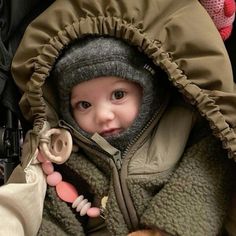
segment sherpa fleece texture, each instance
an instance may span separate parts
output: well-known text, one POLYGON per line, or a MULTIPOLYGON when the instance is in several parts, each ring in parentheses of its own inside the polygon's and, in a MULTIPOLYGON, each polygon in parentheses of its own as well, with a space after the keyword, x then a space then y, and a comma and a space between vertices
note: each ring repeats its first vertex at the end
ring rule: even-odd
POLYGON ((179 167, 170 180, 165 186, 152 200, 149 207, 144 213, 141 218, 142 223, 150 227, 158 227, 168 232, 172 235, 191 236, 204 236, 202 235, 213 236, 220 235, 221 229, 226 216, 226 211, 229 201, 229 194, 232 184, 232 163, 225 158, 225 154, 217 144, 218 142, 210 137, 203 140, 188 150, 184 158, 179 167))
MULTIPOLYGON (((174 173, 143 179, 129 178, 128 183, 133 200, 142 225, 148 228, 160 228, 172 235, 191 236, 201 236, 205 235, 209 236, 218 235, 221 231, 225 217, 232 177, 231 161, 225 158, 225 152, 221 150, 219 143, 212 137, 208 137, 198 143, 187 149, 180 164, 174 173)), ((118 207, 114 193, 114 187, 109 180, 109 176, 101 175, 100 170, 93 168, 94 164, 84 156, 76 157, 74 154, 70 162, 76 173, 73 177, 77 178, 79 173, 87 170, 87 176, 88 184, 91 180, 94 183, 90 190, 99 197, 104 194, 109 188, 109 198, 106 211, 106 221, 108 229, 112 235, 127 235, 128 229, 118 207), (96 186, 96 177, 106 180, 102 186, 99 180, 96 186)), ((44 218, 39 234, 44 236, 51 235, 84 235, 82 227, 76 218, 75 212, 66 204, 58 199, 53 188, 49 188, 47 192, 47 197, 45 201, 44 218)))

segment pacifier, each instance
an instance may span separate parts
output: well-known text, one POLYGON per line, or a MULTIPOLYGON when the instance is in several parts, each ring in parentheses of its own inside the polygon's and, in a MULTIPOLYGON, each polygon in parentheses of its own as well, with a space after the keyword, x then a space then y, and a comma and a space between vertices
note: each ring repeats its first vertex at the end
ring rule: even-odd
POLYGON ((46 131, 45 131, 41 134, 39 147, 40 151, 45 158, 52 162, 57 164, 61 164, 65 162, 69 157, 72 150, 72 148, 73 144, 71 135, 67 130, 59 128, 54 128, 46 131))

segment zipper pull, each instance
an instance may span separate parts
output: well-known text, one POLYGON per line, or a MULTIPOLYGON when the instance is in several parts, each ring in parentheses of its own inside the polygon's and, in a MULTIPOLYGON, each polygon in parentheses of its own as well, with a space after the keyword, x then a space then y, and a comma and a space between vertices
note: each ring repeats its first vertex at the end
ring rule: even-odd
POLYGON ((105 219, 105 213, 106 205, 108 198, 108 196, 104 196, 101 200, 100 215, 101 218, 105 219))
POLYGON ((97 133, 95 133, 91 138, 95 143, 99 145, 102 149, 112 156, 114 162, 118 170, 122 169, 121 168, 122 164, 121 152, 117 149, 114 147, 109 143, 101 136, 97 133))
POLYGON ((121 154, 121 153, 118 149, 117 152, 113 155, 113 159, 115 163, 118 170, 121 170, 122 163, 121 154))

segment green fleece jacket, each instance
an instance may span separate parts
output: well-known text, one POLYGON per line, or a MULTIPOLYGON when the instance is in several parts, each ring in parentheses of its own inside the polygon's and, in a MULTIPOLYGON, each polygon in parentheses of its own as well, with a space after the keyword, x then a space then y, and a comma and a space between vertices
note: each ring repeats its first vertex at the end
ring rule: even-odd
MULTIPOLYGON (((94 193, 99 200, 108 195, 108 200, 105 212, 105 223, 110 235, 127 235, 131 230, 149 228, 158 228, 167 232, 172 235, 192 236, 193 235, 221 235, 229 201, 229 195, 232 182, 232 166, 229 161, 225 157, 225 153, 220 147, 219 142, 210 136, 203 139, 190 147, 186 148, 184 155, 174 172, 168 170, 163 173, 132 175, 128 176, 126 180, 129 191, 138 219, 138 224, 131 227, 125 220, 117 201, 116 190, 119 186, 113 185, 114 177, 108 174, 108 177, 104 167, 104 172, 96 167, 97 163, 86 156, 73 153, 68 161, 65 165, 65 175, 70 182, 77 182, 78 192, 81 188, 82 194, 89 196, 94 193), (83 192, 85 182, 90 190, 90 195, 83 192), (82 183, 75 181, 82 178, 82 183)), ((49 188, 45 202, 44 218, 38 235, 89 235, 95 232, 102 236, 104 221, 94 223, 94 228, 88 228, 88 219, 80 219, 81 222, 78 221, 78 213, 65 203, 60 200, 57 196, 54 188, 49 188)), ((99 166, 105 165, 100 163, 99 166)), ((102 160, 97 159, 98 162, 102 160)))

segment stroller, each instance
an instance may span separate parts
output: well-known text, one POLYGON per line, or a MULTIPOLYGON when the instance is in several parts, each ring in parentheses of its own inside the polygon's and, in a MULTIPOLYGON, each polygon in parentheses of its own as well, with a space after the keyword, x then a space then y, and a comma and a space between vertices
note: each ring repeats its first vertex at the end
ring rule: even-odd
POLYGON ((22 36, 28 24, 39 14, 50 5, 54 1, 25 0, 19 2, 11 0, 2 0, 0 3, 0 73, 0 145, 0 185, 6 182, 12 171, 19 162, 20 152, 20 145, 25 132, 29 129, 28 125, 22 117, 18 107, 18 103, 20 94, 15 85, 11 76, 10 71, 11 61, 22 36))
MULTIPOLYGON (((36 219, 42 219, 42 210, 44 210, 43 207, 44 199, 44 191, 49 190, 47 187, 47 184, 45 180, 45 176, 40 165, 40 162, 44 162, 44 160, 41 159, 40 161, 41 150, 46 151, 42 148, 42 146, 38 146, 38 141, 39 145, 44 144, 49 140, 46 140, 48 137, 47 135, 49 130, 47 130, 47 122, 49 120, 51 121, 51 114, 42 112, 37 109, 32 109, 33 112, 31 113, 31 109, 29 113, 26 108, 25 117, 32 121, 39 121, 36 119, 34 120, 35 117, 38 118, 37 115, 39 115, 39 118, 41 118, 40 114, 43 113, 44 116, 42 117, 46 119, 43 119, 44 124, 41 127, 35 126, 41 122, 35 122, 33 128, 38 128, 32 131, 32 124, 27 123, 21 115, 21 112, 19 111, 18 105, 17 105, 20 97, 19 92, 14 85, 13 80, 10 73, 10 65, 14 54, 17 56, 14 58, 12 67, 13 68, 13 74, 15 79, 15 76, 17 74, 18 80, 16 80, 20 88, 23 88, 22 91, 25 89, 24 86, 26 86, 26 91, 29 91, 29 95, 32 95, 31 97, 29 96, 22 97, 27 99, 32 98, 32 104, 31 103, 28 104, 33 105, 32 107, 34 108, 38 106, 37 101, 44 101, 39 99, 34 103, 35 100, 33 99, 35 94, 41 94, 41 90, 38 89, 38 84, 41 85, 41 82, 44 82, 46 76, 49 74, 45 74, 45 77, 40 77, 42 80, 36 81, 36 83, 33 84, 37 86, 31 86, 35 88, 31 90, 30 84, 25 83, 23 73, 15 73, 16 71, 14 68, 17 68, 17 63, 15 63, 17 58, 21 60, 25 57, 21 55, 24 55, 24 52, 26 55, 31 55, 28 52, 31 48, 30 43, 24 41, 24 47, 21 48, 16 52, 16 49, 23 33, 29 23, 32 22, 35 17, 42 12, 45 13, 45 15, 43 14, 38 19, 42 20, 40 22, 42 22, 41 28, 37 31, 37 34, 33 37, 26 38, 23 39, 32 39, 32 45, 34 45, 35 41, 37 41, 44 34, 42 33, 44 30, 45 16, 50 16, 51 9, 55 9, 52 7, 57 6, 58 2, 55 2, 55 5, 53 4, 53 6, 48 8, 48 11, 43 11, 46 10, 50 3, 49 2, 45 3, 43 7, 41 3, 31 1, 29 5, 25 2, 25 5, 27 5, 26 15, 22 18, 17 20, 17 33, 13 30, 9 32, 13 32, 8 35, 13 35, 3 39, 1 51, 5 57, 2 57, 4 60, 1 61, 6 64, 3 64, 2 68, 5 69, 2 77, 5 78, 6 85, 3 87, 2 93, 2 109, 4 114, 6 115, 2 117, 1 127, 2 127, 1 136, 1 144, 3 145, 1 147, 2 166, 2 183, 10 182, 10 184, 6 184, 5 186, 2 186, 1 190, 2 190, 4 199, 2 202, 4 206, 12 206, 12 203, 11 199, 14 198, 19 201, 16 201, 16 205, 13 206, 20 212, 20 214, 17 215, 22 216, 21 213, 24 214, 25 219, 32 219, 32 228, 31 225, 29 227, 25 223, 24 226, 28 227, 27 232, 36 232, 40 225, 40 221, 36 219), (25 158, 27 161, 15 169, 14 168, 20 160, 20 157, 22 156, 22 160, 24 162, 25 158), (21 156, 21 143, 24 137, 25 138, 21 156), (14 169, 14 175, 11 175, 9 182, 8 179, 13 169, 14 169), (7 103, 6 100, 8 98, 13 100, 11 102, 7 103), (22 182, 17 182, 19 177, 22 177, 22 182), (15 176, 16 182, 11 182, 15 176), (28 153, 30 153, 30 158, 27 159, 28 153), (22 82, 23 86, 21 87, 19 81, 22 82), (34 205, 27 204, 30 202, 33 203, 34 205), (11 190, 16 194, 11 194, 11 190), (4 200, 8 201, 4 205, 4 200), (35 144, 35 148, 32 148, 32 146, 35 144), (15 198, 16 195, 20 200, 15 198), (7 192, 5 196, 4 191, 7 192), (11 96, 7 96, 6 94, 11 95, 11 96), (27 143, 28 140, 32 141, 27 143), (31 9, 35 9, 32 12, 31 9), (39 207, 35 211, 36 207, 39 207), (17 34, 19 30, 19 35, 17 34), (23 183, 19 185, 18 183, 23 183), (38 214, 36 218, 35 215, 38 214), (29 117, 26 115, 29 114, 29 117), (26 132, 27 136, 25 137, 26 132), (29 152, 32 150, 32 153, 29 152), (27 181, 24 183, 24 180, 27 181), (46 13, 49 13, 48 15, 46 13), (20 53, 23 52, 23 54, 20 53), (46 130, 44 130, 44 127, 46 130), (43 140, 43 142, 40 141, 43 140)), ((160 58, 156 58, 158 63, 159 62, 165 69, 169 69, 166 71, 170 72, 170 70, 173 68, 175 69, 176 67, 171 67, 169 66, 171 64, 172 66, 178 65, 178 63, 172 64, 171 60, 164 61, 166 58, 169 59, 169 54, 162 53, 162 51, 158 49, 162 49, 158 47, 158 42, 161 43, 157 34, 157 37, 150 36, 149 41, 147 40, 148 43, 150 41, 152 43, 157 43, 154 45, 155 47, 153 47, 155 50, 149 51, 150 55, 148 54, 151 57, 155 52, 158 52, 156 56, 160 55, 160 58), (162 58, 161 56, 167 56, 162 58), (170 64, 167 63, 168 61, 170 64), (166 64, 163 63, 166 62, 166 64)), ((221 80, 224 85, 226 71, 230 78, 230 87, 234 87, 234 85, 229 61, 227 60, 227 67, 225 70, 220 67, 223 65, 225 61, 225 57, 222 57, 222 60, 219 60, 220 64, 218 64, 219 67, 216 67, 214 63, 212 69, 210 70, 215 73, 212 73, 212 77, 209 78, 213 78, 212 80, 209 80, 214 82, 214 78, 217 78, 217 74, 219 72, 221 80)), ((30 68, 30 73, 35 70, 38 73, 38 75, 42 75, 41 70, 47 73, 48 70, 43 70, 48 65, 45 63, 45 67, 41 64, 37 64, 37 60, 38 58, 30 60, 30 59, 26 59, 25 61, 30 62, 31 66, 27 66, 27 63, 19 63, 28 69, 30 68)), ((235 61, 235 53, 234 52, 235 45, 233 43, 235 37, 235 34, 231 38, 230 41, 226 42, 227 46, 233 65, 235 61)), ((78 21, 74 20, 77 19, 72 17, 69 19, 73 21, 70 22, 70 25, 74 26, 74 22, 82 23, 79 20, 81 16, 83 16, 83 12, 80 13, 80 8, 77 9, 76 7, 71 7, 72 11, 75 13, 76 16, 78 16, 78 21)), ((199 98, 199 93, 197 93, 199 90, 201 93, 204 93, 204 86, 196 89, 196 93, 193 94, 196 98, 196 103, 199 105, 199 111, 203 111, 202 104, 199 98)), ((9 15, 12 14, 13 17, 12 11, 14 11, 15 7, 12 6, 15 4, 10 5, 9 8, 6 7, 7 5, 4 5, 6 10, 4 12, 7 12, 8 17, 6 16, 6 19, 10 19, 9 15)), ((210 107, 213 110, 215 108, 215 97, 216 99, 221 96, 215 96, 214 99, 211 99, 211 106, 208 105, 208 100, 204 101, 208 109, 210 107)), ((219 37, 216 37, 216 44, 214 45, 219 46, 220 44, 223 54, 225 56, 226 52, 222 46, 223 46, 222 40, 219 37)), ((208 40, 205 40, 207 46, 205 47, 207 49, 211 48, 211 34, 208 34, 207 38, 208 40)), ((191 83, 192 87, 188 87, 188 90, 186 89, 186 99, 187 95, 191 95, 191 88, 197 85, 196 80, 191 83)), ((144 42, 145 37, 138 37, 139 34, 137 34, 137 39, 140 46, 145 45, 144 42)), ((59 1, 61 9, 60 12, 64 13, 64 7, 67 7, 66 3, 63 0, 59 1)), ((179 85, 180 88, 186 88, 184 87, 186 84, 185 78, 188 78, 188 75, 180 82, 183 82, 178 84, 177 82, 175 85, 179 85)), ((186 0, 182 3, 182 6, 184 10, 182 11, 184 16, 189 15, 189 12, 185 10, 185 6, 187 6, 183 3, 188 2, 186 0)), ((210 22, 208 18, 207 21, 202 21, 211 23, 209 25, 212 28, 212 32, 217 33, 216 29, 214 29, 212 22, 210 22)), ((228 109, 227 114, 229 114, 235 125, 235 117, 232 118, 232 110, 228 109)), ((74 39, 73 35, 80 35, 80 34, 76 34, 77 31, 68 31, 70 33, 72 32, 73 35, 69 34, 71 40, 74 39)), ((86 31, 87 29, 90 29, 90 27, 86 27, 87 25, 84 25, 83 29, 85 30, 81 35, 85 35, 89 32, 86 31)), ((195 32, 192 32, 194 28, 189 27, 191 36, 189 41, 193 39, 191 37, 194 36, 195 32)), ((54 25, 54 19, 56 19, 56 22, 62 19, 60 17, 52 18, 50 22, 54 25)), ((198 66, 194 66, 194 70, 192 74, 196 74, 200 68, 198 66)), ((169 78, 171 79, 173 78, 173 82, 177 81, 179 73, 174 74, 177 75, 176 78, 173 78, 171 75, 169 78)), ((57 58, 58 54, 52 54, 54 60, 52 60, 50 62, 54 63, 56 58, 57 58)), ((67 46, 66 40, 63 41, 64 38, 58 37, 59 40, 62 40, 64 44, 61 45, 67 46)), ((197 43, 195 44, 197 49, 201 51, 200 48, 202 44, 197 43)), ((60 206, 62 206, 61 212, 64 212, 63 207, 66 204, 60 201, 60 206)), ((2 216, 6 218, 4 214, 12 212, 8 210, 5 212, 4 210, 2 212, 2 216)), ((203 112, 203 115, 208 115, 206 113, 213 114, 207 111, 212 111, 209 109, 203 112)), ((170 16, 172 17, 174 26, 175 25, 175 17, 172 17, 171 14, 167 14, 168 17, 170 16)), ((207 13, 203 11, 205 9, 199 8, 204 15, 207 16, 207 13)), ((200 74, 199 80, 206 75, 204 73, 200 74)), ((201 39, 204 39, 201 37, 202 35, 206 36, 205 31, 200 31, 204 33, 199 36, 201 39)), ((208 148, 208 142, 204 143, 204 147, 208 148)), ((40 55, 52 55, 46 51, 45 54, 40 54, 40 55)), ((57 102, 56 99, 52 101, 55 102, 55 109, 58 107, 56 105, 57 102)), ((213 90, 214 91, 214 85, 213 88, 211 87, 208 91, 211 92, 213 90)), ((143 9, 143 5, 139 5, 138 9, 143 9)), ((48 42, 49 37, 46 37, 44 42, 48 42)), ((78 153, 81 151, 81 154, 84 150, 75 150, 76 153, 78 151, 78 153)), ((37 24, 37 20, 32 23, 39 26, 40 24, 37 24)), ((78 162, 79 167, 83 168, 83 165, 78 162)), ((172 0, 168 0, 169 4, 172 4, 173 2, 172 0)), ((149 30, 152 33, 157 31, 152 30, 152 28, 149 30)), ((182 35, 182 39, 185 40, 185 34, 182 35)), ((91 170, 91 176, 94 176, 94 172, 91 170)), ((210 213, 215 213, 212 211, 211 207, 209 211, 210 213)), ((229 98, 235 97, 235 94, 233 94, 229 98)), ((53 13, 58 14, 58 11, 53 11, 53 13)), ((152 5, 149 5, 149 9, 152 9, 152 5)), ((205 66, 204 68, 208 66, 207 63, 204 63, 205 66)), ((179 116, 182 122, 182 114, 179 116)), ((82 161, 88 161, 86 157, 82 161)), ((216 55, 221 55, 220 53, 215 53, 216 55)), ((53 194, 55 193, 55 189, 53 188, 53 194)), ((219 94, 224 94, 224 87, 222 93, 219 94)), ((217 184, 214 185, 213 183, 211 186, 217 186, 217 184)), ((222 101, 220 99, 216 101, 219 101, 219 103, 222 101)), ((138 192, 138 197, 140 195, 140 191, 138 192)), ((212 203, 210 200, 212 206, 216 205, 212 203)), ((8 214, 10 219, 12 215, 8 214)), ((117 217, 113 216, 114 219, 117 219, 117 217)), ((222 114, 224 112, 224 109, 222 109, 222 114)), ((54 127, 54 123, 52 123, 52 127, 54 127)), ((69 209, 69 213, 73 212, 69 209)), ((98 23, 101 21, 98 21, 97 25, 100 26, 98 23)), ((192 53, 192 50, 189 50, 190 53, 192 53)), ((210 117, 207 116, 209 118, 209 121, 211 121, 210 117)), ((220 123, 218 128, 221 128, 220 123)), ((9 22, 10 25, 11 21, 4 21, 9 22)), ((57 95, 55 93, 52 93, 53 95, 57 95)), ((217 171, 215 173, 219 176, 217 171)), ((78 180, 75 178, 71 180, 78 180)), ((188 203, 192 201, 185 201, 188 203)), ((93 183, 96 182, 92 179, 93 183)), ((131 1, 136 4, 135 1, 131 1)), ((193 1, 195 5, 196 1, 193 1)), ((110 29, 113 29, 113 27, 110 27, 110 29)), ((115 28, 119 30, 119 27, 115 28)), ((112 31, 108 33, 112 34, 112 31)), ((52 51, 57 53, 58 51, 52 51)), ((48 57, 50 61, 51 57, 48 57)), ((220 107, 218 111, 221 111, 220 107)), ((232 152, 234 156, 235 152, 232 152)), ((199 156, 205 156, 200 154, 199 156)), ((212 179, 218 179, 213 177, 212 179)), ((196 190, 195 192, 201 192, 196 190)), ((110 205, 111 209, 113 205, 110 205)), ((129 221, 129 215, 127 221, 129 221)), ((76 227, 76 231, 79 229, 76 227)), ((125 228, 125 231, 129 231, 125 228)), ((172 10, 171 6, 169 9, 172 10)), ((185 23, 183 26, 186 27, 185 23)), ((56 206, 55 209, 59 208, 56 206)), ((150 209, 153 208, 151 205, 150 209)), ((152 215, 150 218, 153 219, 152 215)), ((17 221, 20 223, 21 220, 17 221)), ((154 12, 155 17, 156 12, 154 12)), ((236 101, 233 99, 231 101, 236 101)), ((56 166, 56 168, 61 168, 56 166)), ((213 228, 218 228, 214 226, 213 228)), ((55 229, 60 227, 55 227, 55 229)), ((84 4, 86 1, 83 1, 84 4)), ((131 17, 134 16, 131 14, 131 17)), ((52 32, 53 36, 55 35, 52 32)), ((202 59, 199 56, 198 58, 202 59)), ((176 118, 173 115, 172 117, 176 118)), ((195 178, 198 181, 199 179, 195 178)), ((25 220, 26 223, 28 220, 25 220)), ((73 3, 73 1, 69 1, 73 3)), ((94 6, 95 4, 90 6, 94 6)), ((10 27, 10 29, 14 29, 10 27)), ((135 43, 135 41, 131 41, 135 43)), ((206 72, 204 70, 202 72, 206 72)), ((37 97, 42 98, 40 96, 37 97)), ((230 119, 226 119, 231 121, 230 119)), ((184 121, 183 124, 185 126, 184 121)), ((143 158, 142 160, 146 160, 143 158)), ((156 180, 156 176, 154 176, 156 180)), ((187 214, 187 218, 189 218, 187 214)), ((68 218, 66 217, 62 219, 68 218)), ((141 2, 144 3, 145 1, 141 2)), ((180 43, 181 46, 183 45, 180 43)), ((51 49, 50 47, 48 50, 51 49)), ((22 99, 21 102, 24 100, 22 99)), ((67 207, 68 209, 70 206, 67 207)), ((156 21, 158 23, 159 21, 156 21)), ((67 24, 64 25, 67 26, 67 24)), ((127 25, 127 28, 129 25, 127 25)), ((80 29, 79 27, 77 29, 80 29)), ((103 27, 100 28, 103 29, 103 27)), ((61 31, 58 31, 60 33, 61 31)), ((200 40, 200 42, 203 42, 200 40)), ((152 44, 149 45, 152 46, 152 44)), ((150 49, 153 49, 150 47, 150 49)), ((198 50, 195 51, 198 52, 198 50)), ((49 68, 52 69, 52 67, 49 68)), ((192 102, 195 102, 192 100, 192 102)), ((47 104, 50 105, 50 103, 47 104)), ((233 106, 235 103, 233 103, 233 106)), ((212 124, 212 127, 214 128, 212 124)), ((224 186, 224 183, 222 185, 224 186)), ((192 195, 195 196, 195 194, 192 195)), ((112 202, 112 200, 109 201, 112 202)), ((201 208, 204 209, 204 207, 201 208)), ((22 233, 24 229, 22 230, 22 233)), ((29 235, 32 235, 31 233, 29 235)))
MULTIPOLYGON (((30 127, 30 126, 21 115, 18 105, 20 94, 15 85, 11 76, 10 71, 11 61, 23 34, 28 24, 38 15, 54 2, 54 0, 43 1, 35 0, 12 1, 2 0, 0 3, 0 56, 0 99, 1 97, 0 111, 0 185, 6 182, 12 171, 19 162, 21 150, 20 146, 25 133, 30 127)), ((236 81, 236 56, 236 47, 235 43, 236 37, 236 33, 234 29, 228 41, 227 39, 225 43, 227 49, 232 63, 234 77, 236 81)), ((234 23, 234 28, 236 27, 234 23)))

